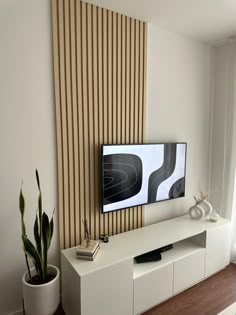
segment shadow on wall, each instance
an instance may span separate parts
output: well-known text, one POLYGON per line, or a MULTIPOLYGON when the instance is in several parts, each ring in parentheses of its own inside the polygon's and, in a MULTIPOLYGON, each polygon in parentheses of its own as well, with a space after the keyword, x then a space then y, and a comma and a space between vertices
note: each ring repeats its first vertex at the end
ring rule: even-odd
POLYGON ((12 312, 8 315, 19 315, 23 314, 22 309, 23 309, 22 304, 22 276, 25 271, 24 267, 13 270, 11 273, 4 274, 6 275, 1 275, 0 287, 1 297, 1 308, 0 313, 6 314, 5 311, 12 312), (9 306, 10 304, 12 308, 10 311, 9 306), (11 296, 9 296, 9 292, 12 292, 11 296), (16 309, 17 307, 18 311, 16 309))

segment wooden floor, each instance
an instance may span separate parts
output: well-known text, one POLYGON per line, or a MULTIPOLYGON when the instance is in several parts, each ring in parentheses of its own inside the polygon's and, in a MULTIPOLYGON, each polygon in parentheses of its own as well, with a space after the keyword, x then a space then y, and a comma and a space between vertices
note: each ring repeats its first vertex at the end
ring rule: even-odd
MULTIPOLYGON (((222 271, 196 285, 155 307, 142 314, 144 315, 216 315, 234 302, 236 302, 236 265, 231 264, 222 271)), ((56 315, 65 315, 61 306, 55 314, 56 315)))
POLYGON ((161 304, 142 314, 144 315, 191 315, 216 315, 231 304, 236 301, 236 265, 230 264, 228 267, 213 276, 190 288, 161 304))

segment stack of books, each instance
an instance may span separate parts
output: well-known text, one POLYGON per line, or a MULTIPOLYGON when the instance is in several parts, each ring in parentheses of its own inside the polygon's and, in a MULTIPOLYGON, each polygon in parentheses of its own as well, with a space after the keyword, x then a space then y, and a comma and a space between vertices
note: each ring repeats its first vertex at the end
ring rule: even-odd
POLYGON ((76 253, 78 259, 87 260, 93 261, 100 248, 99 241, 94 240, 90 240, 88 243, 87 240, 84 240, 78 247, 76 253))

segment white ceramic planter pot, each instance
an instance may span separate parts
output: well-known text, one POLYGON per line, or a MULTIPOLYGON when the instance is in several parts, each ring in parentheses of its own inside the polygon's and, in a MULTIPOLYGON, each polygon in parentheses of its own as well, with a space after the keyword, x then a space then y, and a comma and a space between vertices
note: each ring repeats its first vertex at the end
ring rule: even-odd
MULTIPOLYGON (((23 285, 23 293, 25 313, 27 315, 51 315, 55 312, 58 307, 60 299, 60 272, 57 267, 52 265, 48 265, 50 273, 55 274, 55 278, 51 281, 47 283, 40 285, 32 285, 27 282, 29 278, 28 271, 24 274, 22 279, 23 285)), ((33 276, 36 270, 32 269, 32 274, 33 276)))

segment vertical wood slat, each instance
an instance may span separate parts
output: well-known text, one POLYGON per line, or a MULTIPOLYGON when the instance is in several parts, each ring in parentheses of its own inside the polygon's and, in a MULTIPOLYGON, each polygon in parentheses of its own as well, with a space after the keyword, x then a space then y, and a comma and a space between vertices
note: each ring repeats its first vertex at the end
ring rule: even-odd
POLYGON ((89 213, 88 218, 89 216, 89 224, 91 232, 91 236, 94 240, 95 237, 94 220, 93 221, 94 213, 89 209, 94 209, 95 205, 94 200, 95 197, 94 188, 94 135, 93 131, 94 127, 94 109, 93 102, 94 104, 93 97, 93 73, 92 44, 93 40, 92 25, 92 5, 87 3, 87 50, 88 80, 87 84, 88 88, 88 120, 89 150, 89 189, 90 193, 89 194, 89 205, 87 213, 89 213))
MULTIPOLYGON (((143 23, 144 32, 143 33, 143 40, 141 48, 144 51, 143 56, 143 70, 141 73, 141 74, 143 77, 143 89, 142 98, 143 96, 142 103, 142 137, 138 140, 142 142, 146 141, 145 140, 146 130, 146 87, 147 67, 147 24, 145 23, 143 23)), ((143 207, 141 207, 142 211, 141 212, 141 221, 138 222, 140 223, 142 227, 144 224, 144 214, 143 207)))
POLYGON ((82 47, 81 43, 82 39, 82 24, 81 11, 82 13, 81 5, 79 1, 75 1, 76 7, 76 19, 75 17, 76 25, 76 51, 77 61, 76 70, 77 80, 76 84, 77 88, 77 110, 78 132, 78 139, 77 141, 79 158, 78 156, 79 164, 78 163, 79 173, 79 184, 78 182, 79 190, 79 207, 75 212, 80 214, 78 216, 80 220, 76 226, 76 230, 79 230, 78 237, 79 235, 79 240, 76 244, 80 243, 82 238, 84 237, 84 225, 80 223, 84 220, 85 199, 84 197, 85 191, 84 186, 85 170, 84 172, 83 149, 84 137, 83 132, 84 128, 83 123, 83 110, 82 106, 83 100, 82 75, 82 47))
MULTIPOLYGON (((107 48, 107 75, 108 73, 107 80, 107 88, 106 86, 108 98, 107 99, 108 105, 107 103, 108 117, 108 142, 110 145, 113 141, 112 132, 113 131, 112 126, 112 114, 113 116, 112 109, 113 104, 112 101, 112 50, 112 11, 108 10, 110 11, 107 11, 107 39, 108 43, 107 48)), ((111 235, 113 234, 113 217, 116 215, 112 212, 108 214, 108 234, 111 235)))
MULTIPOLYGON (((126 97, 125 91, 126 91, 126 43, 127 32, 126 25, 126 17, 123 15, 121 15, 121 48, 122 46, 121 55, 121 122, 120 120, 121 128, 121 143, 125 143, 126 139, 126 133, 125 118, 126 112, 125 107, 126 101, 125 97, 126 97)), ((126 221, 126 212, 125 210, 121 210, 121 232, 127 231, 126 230, 126 226, 127 228, 126 221)))
MULTIPOLYGON (((122 58, 121 60, 122 52, 121 31, 122 31, 121 18, 121 14, 117 14, 117 28, 116 26, 117 34, 117 92, 116 101, 117 101, 115 117, 116 115, 116 139, 117 143, 121 143, 121 129, 122 131, 121 124, 121 108, 122 110, 121 103, 121 76, 122 58)), ((122 231, 121 218, 122 218, 121 211, 117 211, 117 233, 119 233, 122 231)))
POLYGON ((132 119, 132 112, 133 104, 131 96, 133 92, 132 87, 132 83, 133 83, 131 74, 132 68, 131 70, 132 57, 133 59, 131 48, 131 35, 132 37, 131 28, 131 24, 132 22, 130 18, 126 17, 126 43, 124 61, 126 65, 126 69, 125 73, 126 79, 126 87, 124 92, 125 94, 125 127, 126 133, 125 142, 128 143, 132 143, 132 139, 131 138, 132 136, 130 130, 132 127, 133 120, 132 119))
MULTIPOLYGON (((76 41, 76 7, 75 0, 70 1, 70 33, 71 55, 71 78, 72 100, 72 117, 73 123, 72 121, 73 126, 72 130, 73 136, 73 147, 74 169, 74 174, 71 175, 73 182, 72 180, 74 199, 74 209, 72 209, 74 216, 74 220, 75 222, 73 227, 74 231, 74 243, 78 243, 80 241, 79 232, 76 228, 80 221, 79 202, 79 168, 78 166, 79 162, 78 157, 79 159, 78 140, 78 123, 77 116, 78 118, 77 105, 77 81, 76 68, 77 64, 76 41)), ((71 225, 73 225, 73 221, 71 221, 71 225)))
POLYGON ((67 132, 67 154, 68 162, 67 160, 68 166, 67 164, 68 172, 68 216, 69 224, 68 222, 69 245, 70 246, 75 243, 75 236, 74 223, 75 219, 74 214, 74 187, 73 176, 74 172, 73 145, 73 136, 72 107, 72 93, 71 70, 71 40, 70 36, 71 32, 70 23, 70 7, 69 9, 70 2, 66 1, 64 3, 64 23, 65 31, 64 29, 65 43, 65 81, 66 87, 65 91, 66 97, 66 110, 67 116, 66 114, 67 132))
MULTIPOLYGON (((131 61, 129 67, 130 71, 129 86, 129 91, 127 94, 129 101, 129 106, 130 116, 129 118, 130 122, 128 127, 127 125, 127 127, 129 131, 129 143, 134 143, 134 124, 135 120, 134 111, 135 107, 134 100, 135 87, 134 68, 134 57, 135 59, 134 50, 134 31, 135 33, 134 25, 135 21, 134 19, 130 19, 130 31, 129 29, 130 35, 130 48, 129 55, 127 55, 127 59, 131 61)), ((128 220, 129 224, 128 225, 128 229, 131 230, 133 228, 135 208, 131 208, 128 214, 128 220)))
POLYGON ((118 211, 107 214, 102 214, 100 208, 101 201, 100 184, 100 175, 101 161, 100 146, 104 143, 144 143, 146 83, 146 23, 76 0, 52 0, 54 64, 56 121, 58 164, 58 196, 60 243, 61 248, 67 248, 78 244, 84 239, 84 227, 82 221, 86 218, 89 224, 92 238, 97 238, 104 233, 114 234, 143 226, 143 206, 118 211))
POLYGON ((82 45, 82 61, 81 59, 82 67, 82 91, 83 97, 81 107, 82 105, 83 121, 83 138, 84 142, 83 149, 84 175, 84 189, 85 189, 83 198, 85 199, 84 216, 89 222, 90 196, 88 192, 90 192, 90 180, 89 157, 89 145, 90 147, 89 138, 89 127, 88 114, 89 116, 88 110, 89 106, 88 101, 89 103, 88 96, 88 63, 87 30, 87 4, 81 1, 81 13, 80 17, 82 22, 81 28, 82 34, 81 47, 82 45))
MULTIPOLYGON (((104 125, 103 132, 104 130, 103 137, 103 143, 108 143, 108 135, 109 137, 108 130, 108 102, 107 100, 108 96, 107 92, 108 78, 107 80, 108 73, 107 69, 108 67, 107 63, 108 43, 108 36, 107 38, 108 29, 107 25, 108 19, 108 11, 104 9, 102 9, 102 26, 103 42, 102 40, 103 45, 102 49, 103 57, 102 61, 103 65, 103 72, 102 76, 103 84, 103 116, 104 114, 103 123, 103 127, 104 125)), ((104 223, 103 229, 105 234, 109 234, 109 214, 104 214, 103 217, 103 225, 104 223)))
POLYGON ((99 126, 99 107, 98 103, 99 99, 98 90, 98 60, 99 56, 98 51, 98 38, 97 34, 98 26, 97 28, 98 20, 98 12, 96 6, 92 6, 92 23, 93 27, 92 31, 93 35, 93 50, 92 48, 93 56, 93 91, 94 113, 94 122, 93 120, 94 128, 94 174, 95 176, 93 189, 95 194, 94 203, 94 209, 97 209, 94 214, 94 237, 95 239, 99 238, 100 232, 99 223, 99 211, 98 206, 95 206, 100 204, 99 195, 99 191, 96 189, 97 183, 95 179, 99 178, 100 174, 99 170, 100 166, 99 161, 99 152, 98 148, 99 140, 99 132, 98 134, 99 126))
MULTIPOLYGON (((98 142, 99 148, 103 142, 104 136, 104 117, 103 96, 103 56, 102 52, 103 46, 103 21, 102 17, 103 17, 101 7, 96 10, 98 11, 97 15, 98 19, 98 35, 97 33, 98 39, 98 95, 99 95, 98 99, 99 115, 98 128, 99 140, 98 142)), ((104 230, 104 216, 101 216, 99 211, 100 219, 100 223, 99 228, 100 234, 102 234, 104 230)), ((100 196, 100 204, 101 202, 101 194, 100 196)))
MULTIPOLYGON (((111 19, 112 27, 112 31, 111 35, 112 39, 112 48, 111 52, 112 56, 112 78, 111 76, 112 84, 112 121, 111 119, 112 124, 111 129, 112 127, 112 143, 117 143, 116 130, 117 109, 117 57, 117 14, 113 12, 112 11, 111 19)), ((117 234, 117 230, 119 229, 119 226, 117 226, 117 222, 119 222, 120 218, 118 218, 118 215, 115 211, 112 216, 112 232, 113 234, 117 234)))
MULTIPOLYGON (((146 73, 144 74, 145 71, 144 66, 145 68, 144 55, 144 45, 146 45, 145 40, 144 42, 144 37, 146 25, 147 24, 139 22, 140 26, 139 31, 140 44, 139 49, 139 57, 140 55, 139 62, 139 70, 140 68, 139 77, 139 88, 138 86, 139 92, 139 102, 138 107, 139 115, 139 119, 138 126, 139 124, 138 137, 138 141, 142 142, 144 141, 145 125, 144 118, 146 120, 144 110, 145 112, 146 105, 145 103, 146 97, 144 97, 144 87, 146 83, 145 78, 146 73)), ((144 217, 143 212, 143 207, 139 205, 138 210, 138 224, 144 225, 143 224, 144 217)))
MULTIPOLYGON (((138 143, 139 139, 139 128, 138 130, 139 124, 139 89, 138 91, 139 83, 139 77, 140 73, 139 64, 139 44, 140 46, 139 37, 139 21, 135 19, 134 24, 134 115, 134 133, 133 135, 134 139, 134 143, 138 143)), ((133 227, 135 230, 138 226, 138 222, 139 222, 138 218, 139 210, 136 206, 133 212, 133 222, 134 222, 133 227)))

